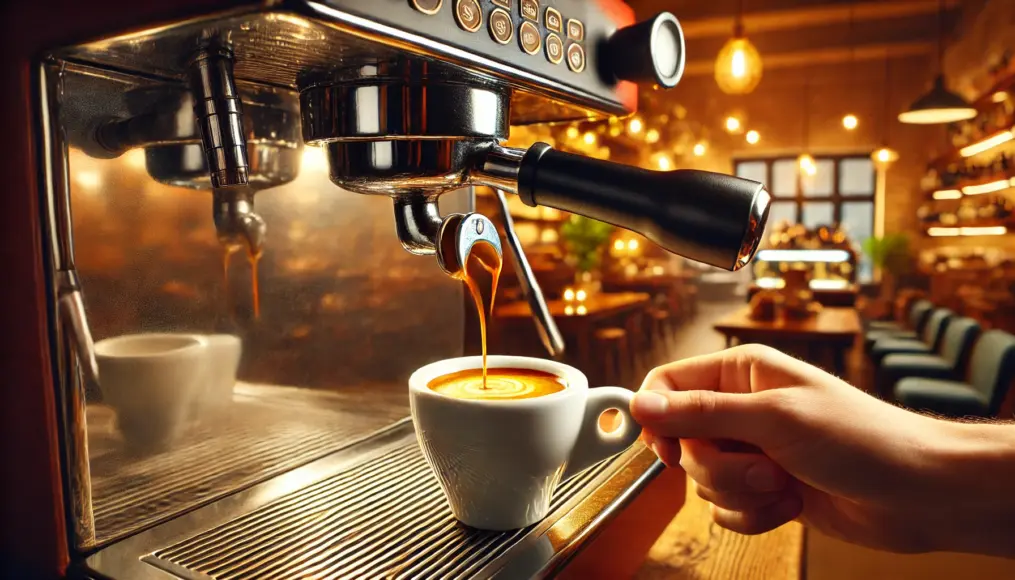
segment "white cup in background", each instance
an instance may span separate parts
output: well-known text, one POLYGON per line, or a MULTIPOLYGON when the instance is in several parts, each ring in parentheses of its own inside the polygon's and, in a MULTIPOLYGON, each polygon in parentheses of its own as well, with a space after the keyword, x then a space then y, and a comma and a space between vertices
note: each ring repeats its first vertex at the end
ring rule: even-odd
POLYGON ((192 404, 206 384, 209 342, 200 335, 176 334, 135 334, 106 339, 95 343, 95 353, 98 364, 100 388, 105 399, 116 411, 118 428, 129 446, 148 451, 164 449, 182 433, 187 423, 192 404))
POLYGON ((206 411, 214 411, 223 409, 231 403, 242 353, 242 343, 240 338, 234 335, 223 334, 205 335, 208 345, 208 352, 207 375, 204 387, 199 394, 196 401, 195 413, 199 415, 206 411))
POLYGON ((481 368, 482 356, 443 360, 420 368, 409 379, 411 413, 422 451, 444 490, 454 516, 468 526, 488 530, 511 530, 536 523, 547 515, 551 496, 560 481, 626 449, 637 439, 640 429, 628 412, 633 392, 619 387, 589 388, 586 376, 575 368, 549 360, 510 356, 488 356, 488 368, 530 369, 548 372, 565 379, 565 390, 534 398, 513 400, 480 400, 455 398, 432 391, 427 385, 435 378, 463 370, 481 368), (599 415, 610 409, 618 409, 622 418, 620 426, 612 432, 604 432, 599 425, 599 415))

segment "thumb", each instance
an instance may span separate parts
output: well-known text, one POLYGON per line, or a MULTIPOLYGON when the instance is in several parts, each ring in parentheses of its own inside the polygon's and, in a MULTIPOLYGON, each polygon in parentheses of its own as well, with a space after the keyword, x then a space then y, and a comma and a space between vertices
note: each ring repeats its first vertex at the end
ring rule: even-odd
POLYGON ((636 393, 631 404, 631 415, 642 427, 655 435, 673 438, 706 439, 724 439, 740 441, 760 447, 775 444, 775 437, 785 434, 785 420, 770 391, 755 393, 728 393, 703 390, 675 391, 643 390, 636 393))

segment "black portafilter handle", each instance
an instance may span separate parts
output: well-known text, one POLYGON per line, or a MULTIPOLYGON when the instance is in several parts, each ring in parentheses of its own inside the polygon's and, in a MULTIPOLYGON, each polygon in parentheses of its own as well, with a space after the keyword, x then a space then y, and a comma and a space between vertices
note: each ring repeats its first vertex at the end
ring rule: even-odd
POLYGON ((762 184, 733 176, 697 170, 652 171, 554 150, 546 143, 537 143, 528 149, 522 158, 518 174, 518 195, 529 206, 546 206, 585 216, 639 233, 668 251, 696 261, 732 271, 740 269, 752 259, 763 236, 768 217, 771 197, 762 184))

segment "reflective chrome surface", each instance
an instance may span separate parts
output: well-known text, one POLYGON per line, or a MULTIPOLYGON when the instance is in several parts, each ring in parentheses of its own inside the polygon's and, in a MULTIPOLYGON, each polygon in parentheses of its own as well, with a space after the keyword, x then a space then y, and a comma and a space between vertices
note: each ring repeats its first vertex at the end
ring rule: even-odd
POLYGON ((735 270, 738 270, 750 263, 758 249, 764 236, 771 203, 771 196, 766 189, 761 188, 756 195, 751 211, 741 248, 737 258, 735 270))
POLYGON ((248 165, 241 100, 236 87, 233 71, 234 55, 226 45, 213 44, 198 50, 188 61, 188 82, 194 101, 194 111, 209 170, 211 187, 216 188, 246 186, 248 182, 248 165))
POLYGON ((248 188, 222 188, 213 191, 213 219, 220 244, 227 247, 239 247, 249 252, 250 255, 259 256, 263 250, 267 229, 264 219, 254 212, 254 193, 248 188))
POLYGON ((411 194, 433 196, 468 186, 468 170, 473 161, 489 146, 488 142, 468 139, 343 141, 328 143, 327 148, 331 179, 338 186, 357 193, 396 196, 411 194))

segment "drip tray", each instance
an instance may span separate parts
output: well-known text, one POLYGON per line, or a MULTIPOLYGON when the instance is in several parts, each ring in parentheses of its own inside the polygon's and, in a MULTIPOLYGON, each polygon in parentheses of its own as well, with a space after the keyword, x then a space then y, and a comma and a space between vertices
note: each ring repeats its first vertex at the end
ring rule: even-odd
POLYGON ((111 578, 165 578, 165 572, 178 578, 234 580, 258 579, 435 578, 530 577, 570 551, 616 508, 659 471, 656 462, 644 462, 640 445, 563 482, 553 497, 550 514, 544 521, 529 528, 507 532, 484 532, 465 527, 454 519, 437 482, 419 450, 410 421, 402 421, 371 440, 273 480, 206 507, 102 550, 87 560, 88 567, 111 578), (607 488, 607 497, 597 497, 593 509, 581 503, 607 488), (547 533, 564 521, 568 530, 547 533), (312 482, 297 489, 297 485, 316 475, 312 482))

